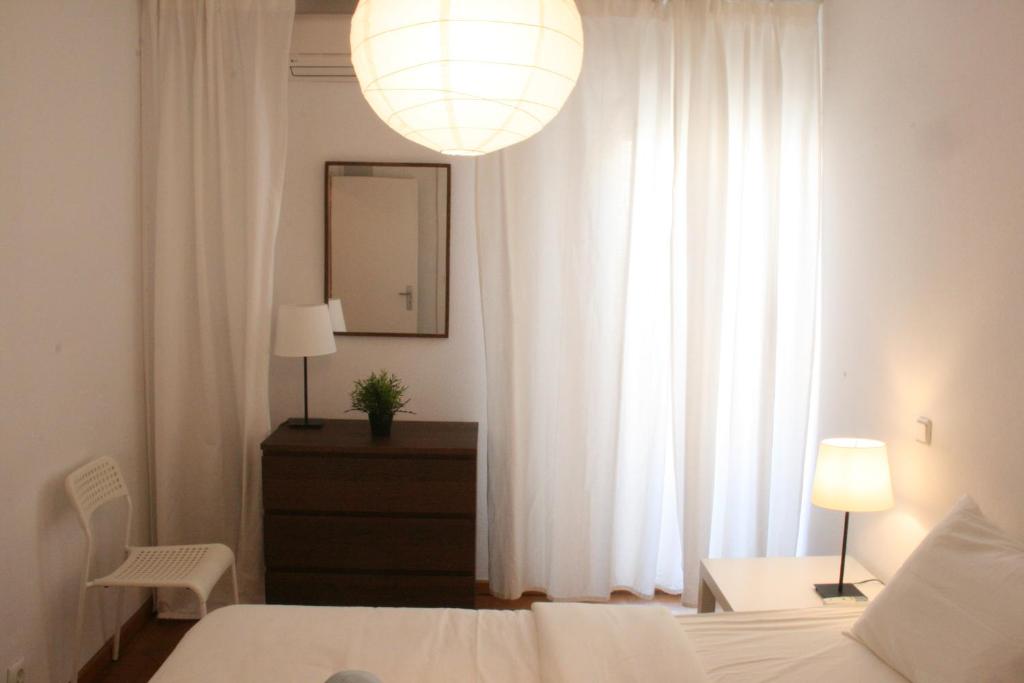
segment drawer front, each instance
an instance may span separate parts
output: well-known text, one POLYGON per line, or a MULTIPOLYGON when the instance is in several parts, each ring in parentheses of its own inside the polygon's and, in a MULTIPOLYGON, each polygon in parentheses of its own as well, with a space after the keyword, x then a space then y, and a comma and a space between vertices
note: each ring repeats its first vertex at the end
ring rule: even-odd
POLYGON ((473 608, 475 599, 475 583, 472 575, 460 576, 357 574, 339 574, 274 571, 267 571, 266 576, 267 603, 273 604, 402 607, 452 607, 473 608))
POLYGON ((475 520, 458 518, 405 518, 288 515, 266 514, 264 521, 265 558, 268 569, 339 570, 374 572, 447 572, 473 573, 475 557, 475 520))
POLYGON ((476 489, 475 459, 435 459, 424 457, 365 458, 346 456, 268 455, 263 457, 263 481, 264 509, 268 512, 350 512, 404 514, 438 514, 475 516, 476 489))

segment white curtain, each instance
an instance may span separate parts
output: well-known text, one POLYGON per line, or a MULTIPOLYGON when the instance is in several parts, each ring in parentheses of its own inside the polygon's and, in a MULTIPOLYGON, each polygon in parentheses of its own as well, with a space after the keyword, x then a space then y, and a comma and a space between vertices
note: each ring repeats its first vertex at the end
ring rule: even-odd
POLYGON ((488 377, 490 566, 492 590, 506 598, 539 589, 556 598, 602 599, 620 587, 647 596, 660 587, 695 602, 699 559, 708 556, 789 555, 798 552, 807 500, 807 466, 813 453, 819 265, 819 56, 817 2, 605 0, 581 2, 587 51, 581 80, 562 113, 537 137, 477 162, 478 234, 488 377))
MULTIPOLYGON (((235 549, 243 599, 260 600, 262 595, 259 445, 270 429, 268 386, 274 247, 281 205, 287 134, 287 65, 294 9, 293 0, 142 0, 142 104, 148 418, 155 539, 160 544, 222 542, 235 549)), ((190 615, 195 605, 185 596, 160 594, 160 612, 166 616, 190 615)))

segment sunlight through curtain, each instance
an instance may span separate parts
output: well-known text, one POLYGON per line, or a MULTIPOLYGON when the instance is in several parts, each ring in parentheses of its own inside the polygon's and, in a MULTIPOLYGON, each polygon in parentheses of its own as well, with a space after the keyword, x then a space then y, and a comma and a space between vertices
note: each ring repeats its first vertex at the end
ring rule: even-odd
POLYGON ((807 506, 807 469, 813 455, 819 274, 819 48, 818 3, 698 0, 669 2, 582 1, 587 54, 579 84, 560 116, 535 138, 477 162, 478 233, 488 378, 490 566, 492 591, 504 598, 539 589, 556 598, 602 598, 618 587, 648 596, 657 588, 680 593, 693 604, 701 556, 795 555, 807 506))

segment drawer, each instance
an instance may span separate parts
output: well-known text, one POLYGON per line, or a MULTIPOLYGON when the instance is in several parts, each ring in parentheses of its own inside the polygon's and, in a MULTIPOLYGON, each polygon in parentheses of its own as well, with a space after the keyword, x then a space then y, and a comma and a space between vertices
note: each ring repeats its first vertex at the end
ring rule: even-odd
POLYGON ((339 570, 374 572, 432 572, 473 573, 475 560, 475 520, 458 518, 423 518, 289 515, 267 514, 264 519, 265 558, 268 569, 339 570))
POLYGON ((263 459, 263 484, 264 510, 268 512, 350 512, 404 514, 435 514, 475 516, 475 461, 471 459, 440 459, 425 457, 376 457, 281 455, 267 454, 263 459))
POLYGON ((475 604, 475 582, 472 575, 459 576, 362 574, 339 574, 274 571, 267 571, 266 576, 267 603, 272 604, 402 607, 452 607, 473 608, 475 604))

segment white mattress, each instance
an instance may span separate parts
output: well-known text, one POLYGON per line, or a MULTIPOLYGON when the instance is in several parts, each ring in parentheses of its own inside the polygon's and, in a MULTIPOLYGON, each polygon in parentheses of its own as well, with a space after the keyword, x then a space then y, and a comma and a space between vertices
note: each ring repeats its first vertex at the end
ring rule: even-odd
MULTIPOLYGON (((202 681, 291 682, 321 683, 341 669, 363 669, 377 674, 385 683, 474 681, 528 683, 548 678, 541 671, 535 615, 529 611, 509 611, 434 609, 388 609, 273 606, 235 606, 214 611, 191 630, 153 678, 152 683, 193 683, 202 681)), ((677 621, 692 643, 695 656, 712 681, 824 681, 836 683, 905 681, 864 647, 841 633, 855 621, 861 607, 825 607, 791 611, 681 616, 677 621)), ((647 676, 634 680, 655 681, 647 676)))
POLYGON ((828 606, 796 610, 696 615, 678 617, 679 621, 690 638, 701 662, 712 681, 754 683, 766 681, 848 683, 907 683, 905 679, 858 642, 843 634, 864 610, 862 606, 828 606))

